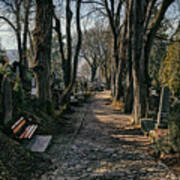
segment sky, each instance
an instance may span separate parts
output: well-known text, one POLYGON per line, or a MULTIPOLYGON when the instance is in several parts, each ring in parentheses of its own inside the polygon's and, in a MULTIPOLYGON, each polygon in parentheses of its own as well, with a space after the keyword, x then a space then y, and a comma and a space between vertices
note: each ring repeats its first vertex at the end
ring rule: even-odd
POLYGON ((14 32, 7 26, 2 27, 1 25, 0 30, 0 43, 3 49, 17 49, 17 48, 16 38, 14 32))
MULTIPOLYGON (((15 36, 14 31, 6 24, 1 22, 3 22, 1 19, 0 24, 0 42, 3 49, 17 49, 16 37, 15 36)), ((167 14, 169 17, 173 17, 176 16, 175 12, 177 12, 177 9, 175 5, 174 6, 173 5, 171 9, 170 7, 167 13, 167 14)), ((0 10, 0 15, 2 14, 0 10)))

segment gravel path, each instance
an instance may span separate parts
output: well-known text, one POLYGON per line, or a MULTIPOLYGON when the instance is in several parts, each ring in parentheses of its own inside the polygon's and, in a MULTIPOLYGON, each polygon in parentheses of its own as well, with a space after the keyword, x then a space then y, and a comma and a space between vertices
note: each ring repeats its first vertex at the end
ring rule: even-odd
POLYGON ((77 112, 75 113, 74 118, 79 118, 78 125, 80 124, 80 119, 84 118, 83 126, 78 134, 74 133, 61 137, 56 137, 52 145, 49 149, 46 155, 50 156, 52 158, 53 164, 52 170, 41 177, 41 180, 142 180, 164 180, 169 179, 174 180, 178 179, 171 173, 165 165, 160 162, 155 162, 153 158, 148 155, 147 148, 149 143, 147 138, 142 135, 141 131, 130 126, 131 122, 131 118, 113 109, 110 103, 109 91, 106 91, 101 93, 96 94, 89 103, 86 104, 82 107, 77 108, 77 112))

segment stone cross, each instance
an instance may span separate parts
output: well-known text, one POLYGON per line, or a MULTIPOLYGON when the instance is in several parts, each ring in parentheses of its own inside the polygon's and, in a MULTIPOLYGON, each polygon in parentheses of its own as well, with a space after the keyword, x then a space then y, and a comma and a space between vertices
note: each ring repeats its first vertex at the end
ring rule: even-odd
POLYGON ((169 111, 170 103, 170 91, 168 87, 163 87, 161 91, 161 93, 159 105, 159 110, 157 119, 157 123, 156 127, 159 128, 167 128, 167 119, 169 111))

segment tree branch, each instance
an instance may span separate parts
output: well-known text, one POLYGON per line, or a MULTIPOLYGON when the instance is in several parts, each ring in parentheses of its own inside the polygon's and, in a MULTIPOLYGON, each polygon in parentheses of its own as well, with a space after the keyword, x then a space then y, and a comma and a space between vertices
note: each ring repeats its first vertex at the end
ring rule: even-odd
POLYGON ((72 83, 74 83, 76 79, 77 70, 78 66, 78 58, 82 42, 82 37, 81 26, 80 19, 80 15, 81 1, 83 0, 77 0, 76 9, 76 28, 78 36, 78 41, 77 41, 75 53, 74 58, 74 63, 73 76, 72 83))
POLYGON ((16 28, 11 21, 6 18, 7 17, 1 16, 0 15, 0 19, 1 19, 8 23, 8 24, 15 32, 16 33, 17 33, 17 29, 16 28))
POLYGON ((66 52, 66 57, 67 61, 71 64, 72 51, 72 47, 71 34, 71 26, 72 16, 72 12, 70 8, 70 0, 66 0, 66 45, 67 43, 66 52))
POLYGON ((60 53, 63 65, 64 63, 65 65, 65 58, 63 46, 62 37, 61 27, 61 23, 60 19, 58 19, 55 13, 55 11, 53 16, 55 21, 56 26, 54 27, 56 28, 54 28, 58 36, 58 40, 60 48, 60 53))
POLYGON ((174 0, 163 0, 162 4, 158 12, 156 17, 155 17, 154 21, 151 26, 149 34, 149 38, 151 38, 157 31, 163 18, 164 18, 164 16, 169 6, 174 2, 176 1, 174 0))
POLYGON ((152 11, 157 0, 151 0, 148 5, 146 14, 144 24, 145 33, 149 24, 150 19, 152 12, 152 11))

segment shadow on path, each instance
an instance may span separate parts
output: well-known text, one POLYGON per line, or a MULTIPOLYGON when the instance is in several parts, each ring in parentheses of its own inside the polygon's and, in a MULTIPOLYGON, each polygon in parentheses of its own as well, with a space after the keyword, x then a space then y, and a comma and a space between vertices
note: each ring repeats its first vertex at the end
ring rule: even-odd
MULTIPOLYGON (((141 133, 140 129, 134 129, 131 125, 131 117, 115 111, 110 103, 110 93, 106 91, 95 95, 90 103, 85 104, 81 109, 80 113, 84 112, 86 115, 83 126, 80 132, 69 148, 63 160, 59 158, 63 145, 62 141, 57 140, 56 144, 51 147, 49 151, 49 154, 58 165, 56 170, 51 175, 51 177, 43 176, 55 180, 96 180, 94 179, 105 180, 107 179, 112 180, 136 180, 144 179, 149 180, 172 179, 177 179, 168 169, 165 165, 160 162, 155 162, 153 158, 148 155, 147 150, 149 143, 148 139, 141 133)), ((67 137, 66 141, 70 140, 67 137)))

